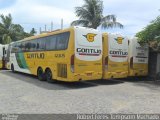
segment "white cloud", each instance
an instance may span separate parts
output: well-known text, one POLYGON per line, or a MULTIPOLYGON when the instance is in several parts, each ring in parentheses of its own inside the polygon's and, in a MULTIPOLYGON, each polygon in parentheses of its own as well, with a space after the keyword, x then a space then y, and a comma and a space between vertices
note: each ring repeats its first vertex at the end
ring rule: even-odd
MULTIPOLYGON (((55 28, 59 28, 61 18, 65 19, 64 20, 64 27, 68 27, 71 22, 77 18, 74 12, 74 8, 77 6, 81 6, 83 4, 83 0, 61 0, 57 1, 53 0, 17 0, 11 7, 11 5, 7 8, 0 8, 0 14, 2 13, 6 15, 6 14, 11 13, 13 17, 14 23, 17 23, 22 25, 27 31, 31 29, 33 27, 37 29, 39 29, 39 27, 44 27, 45 23, 49 27, 51 21, 53 21, 54 27, 55 28)), ((121 30, 122 29, 115 29, 113 30, 109 29, 104 31, 111 31, 121 32, 125 34, 133 35, 137 32, 139 31, 147 25, 151 20, 155 19, 155 17, 159 15, 160 11, 158 11, 160 2, 159 0, 136 0, 132 1, 128 0, 103 0, 104 2, 104 15, 113 14, 117 15, 117 20, 126 26, 125 27, 125 28, 121 30)))
POLYGON ((61 19, 63 18, 64 24, 69 26, 70 23, 75 19, 77 19, 74 13, 74 11, 66 10, 68 9, 59 8, 55 6, 49 6, 41 4, 32 0, 17 0, 17 2, 12 6, 8 8, 0 9, 0 13, 4 13, 2 14, 7 15, 9 13, 11 13, 13 17, 14 22, 26 26, 26 25, 29 26, 35 27, 33 26, 39 24, 39 26, 42 25, 44 26, 44 24, 50 24, 52 20, 54 24, 55 25, 60 24, 61 19))
POLYGON ((160 2, 159 0, 124 0, 104 0, 104 5, 105 9, 104 10, 104 14, 115 14, 117 16, 117 20, 121 22, 125 27, 124 30, 120 30, 118 31, 123 31, 129 34, 133 35, 144 28, 149 22, 157 17, 160 13, 160 11, 158 11, 160 2))

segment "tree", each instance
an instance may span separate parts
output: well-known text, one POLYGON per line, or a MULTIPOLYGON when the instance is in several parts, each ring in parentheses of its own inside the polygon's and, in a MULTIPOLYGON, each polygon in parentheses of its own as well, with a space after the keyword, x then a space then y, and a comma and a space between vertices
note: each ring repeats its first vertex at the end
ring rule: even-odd
POLYGON ((81 7, 76 7, 75 10, 76 15, 79 17, 79 20, 76 20, 71 23, 71 26, 81 25, 85 27, 88 27, 96 29, 100 26, 105 29, 108 28, 118 27, 123 28, 123 25, 120 23, 116 21, 116 17, 115 15, 111 15, 103 16, 103 1, 99 0, 84 0, 85 4, 81 7))
POLYGON ((12 22, 12 18, 11 14, 9 14, 6 16, 5 17, 2 13, 2 15, 0 15, 1 22, 0 23, 0 43, 7 44, 13 41, 21 40, 22 39, 26 37, 28 37, 34 35, 33 32, 35 31, 30 32, 32 33, 27 33, 25 32, 23 27, 21 25, 17 24, 13 24, 12 22))
POLYGON ((10 35, 15 31, 11 28, 13 27, 11 14, 7 15, 9 16, 0 15, 1 20, 0 27, 0 32, 1 30, 0 35, 1 42, 6 43, 5 40, 10 39, 10 41, 12 41, 10 35))
POLYGON ((151 48, 155 49, 153 50, 158 50, 160 47, 160 16, 158 16, 155 20, 151 21, 149 25, 148 25, 141 31, 136 34, 136 35, 139 39, 140 41, 138 42, 143 43, 149 43, 151 48))
POLYGON ((31 35, 33 35, 37 33, 35 29, 33 27, 30 32, 31 35))
POLYGON ((4 34, 2 40, 2 44, 8 44, 12 42, 12 39, 10 38, 11 37, 6 34, 4 34))

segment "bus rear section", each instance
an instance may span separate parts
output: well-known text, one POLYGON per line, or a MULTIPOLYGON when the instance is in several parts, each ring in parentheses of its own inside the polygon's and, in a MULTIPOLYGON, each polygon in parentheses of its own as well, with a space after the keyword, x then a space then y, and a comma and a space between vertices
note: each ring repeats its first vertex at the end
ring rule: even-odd
POLYGON ((6 67, 6 56, 7 52, 6 54, 7 50, 7 45, 1 45, 0 43, 0 69, 5 69, 6 67))
POLYGON ((10 56, 9 48, 9 44, 5 44, 7 45, 3 45, 3 67, 4 69, 8 69, 9 57, 10 57, 9 54, 10 56))
POLYGON ((74 54, 71 56, 73 57, 71 63, 72 78, 74 81, 87 80, 94 80, 101 79, 102 77, 102 35, 97 30, 93 29, 79 27, 75 27, 74 30, 75 37, 74 46, 74 54))
POLYGON ((0 44, 0 69, 2 69, 3 65, 3 60, 2 62, 3 58, 3 45, 0 44))
POLYGON ((103 79, 118 78, 126 78, 128 75, 128 39, 119 34, 110 34, 104 33, 103 36, 103 79))
POLYGON ((128 58, 129 62, 129 75, 127 76, 147 76, 148 74, 148 55, 149 49, 148 44, 144 44, 140 45, 138 42, 138 39, 136 38, 132 38, 131 40, 130 38, 129 47, 129 60, 128 58))

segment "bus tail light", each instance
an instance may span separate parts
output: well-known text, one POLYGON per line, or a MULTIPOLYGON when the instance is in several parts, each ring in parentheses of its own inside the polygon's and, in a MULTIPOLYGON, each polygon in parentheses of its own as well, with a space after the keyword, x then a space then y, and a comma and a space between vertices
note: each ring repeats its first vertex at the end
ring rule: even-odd
POLYGON ((131 57, 130 60, 130 68, 133 69, 133 57, 131 57))
POLYGON ((71 61, 71 71, 74 72, 74 55, 72 55, 71 58, 70 63, 71 61))
POLYGON ((108 55, 105 59, 104 63, 105 65, 105 69, 108 69, 108 55))

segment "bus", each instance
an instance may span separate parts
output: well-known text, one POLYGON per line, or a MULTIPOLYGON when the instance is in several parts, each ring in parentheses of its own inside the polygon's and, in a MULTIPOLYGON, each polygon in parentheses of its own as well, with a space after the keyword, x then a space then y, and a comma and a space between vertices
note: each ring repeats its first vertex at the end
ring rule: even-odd
POLYGON ((8 45, 4 45, 0 44, 0 69, 6 69, 6 63, 7 61, 6 62, 7 54, 8 45))
POLYGON ((9 63, 10 52, 9 51, 9 44, 5 44, 4 46, 3 44, 3 48, 4 56, 3 54, 4 59, 3 64, 4 67, 2 68, 7 69, 10 67, 8 67, 9 63))
POLYGON ((130 41, 129 44, 129 60, 128 58, 129 62, 129 75, 127 76, 147 76, 148 74, 148 62, 149 48, 148 44, 146 44, 140 45, 138 42, 138 38, 134 37, 135 38, 132 38, 128 41, 130 41))
POLYGON ((128 75, 128 39, 125 37, 119 34, 117 34, 103 33, 103 65, 103 79, 120 78, 126 78, 128 75))
POLYGON ((52 81, 56 80, 70 82, 85 80, 96 80, 102 78, 102 34, 98 31, 94 29, 81 27, 71 27, 71 28, 60 30, 42 34, 24 39, 10 44, 11 49, 10 58, 10 68, 13 72, 16 71, 30 74, 38 76, 38 80, 43 80, 52 81))
POLYGON ((0 69, 4 68, 3 67, 3 46, 4 45, 0 44, 0 69))

